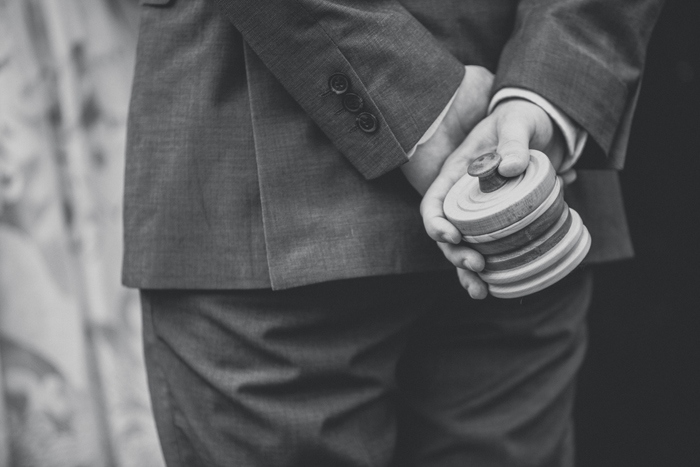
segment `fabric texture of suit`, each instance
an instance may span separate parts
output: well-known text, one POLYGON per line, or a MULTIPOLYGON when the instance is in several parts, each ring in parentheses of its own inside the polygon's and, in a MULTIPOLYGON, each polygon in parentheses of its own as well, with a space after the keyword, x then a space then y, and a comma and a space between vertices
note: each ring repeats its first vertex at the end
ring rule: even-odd
POLYGON ((465 64, 481 65, 495 72, 494 92, 509 85, 540 93, 583 127, 608 158, 597 170, 580 171, 579 180, 567 190, 567 202, 581 213, 594 241, 587 261, 596 262, 629 257, 632 253, 615 169, 622 167, 643 64, 645 46, 658 10, 658 2, 612 2, 604 0, 534 1, 481 0, 432 2, 427 0, 381 1, 339 0, 256 1, 214 0, 144 0, 128 131, 126 174, 124 284, 141 288, 287 288, 329 280, 451 268, 424 232, 418 210, 419 198, 396 168, 450 99, 461 80, 465 64), (328 92, 328 79, 335 73, 343 73, 379 124, 376 132, 366 133, 355 128, 355 115, 343 110, 339 97, 328 92))
POLYGON ((261 290, 186 291, 142 290, 145 351, 155 416, 168 467, 514 467, 519 466, 572 467, 574 454, 572 413, 575 375, 585 353, 587 329, 585 319, 591 295, 591 270, 578 270, 545 291, 517 300, 489 299, 471 302, 451 271, 382 276, 321 283, 279 291, 261 290))

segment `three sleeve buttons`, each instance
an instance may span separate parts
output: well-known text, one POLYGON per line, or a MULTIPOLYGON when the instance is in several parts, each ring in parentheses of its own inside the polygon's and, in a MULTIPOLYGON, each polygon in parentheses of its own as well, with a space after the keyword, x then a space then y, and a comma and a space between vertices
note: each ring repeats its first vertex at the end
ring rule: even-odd
POLYGON ((335 73, 328 79, 328 84, 330 92, 342 97, 342 103, 343 109, 350 113, 358 114, 355 121, 356 127, 365 133, 373 133, 377 131, 378 127, 378 120, 375 115, 366 111, 362 112, 365 106, 364 99, 359 95, 350 91, 350 79, 344 73, 335 73))

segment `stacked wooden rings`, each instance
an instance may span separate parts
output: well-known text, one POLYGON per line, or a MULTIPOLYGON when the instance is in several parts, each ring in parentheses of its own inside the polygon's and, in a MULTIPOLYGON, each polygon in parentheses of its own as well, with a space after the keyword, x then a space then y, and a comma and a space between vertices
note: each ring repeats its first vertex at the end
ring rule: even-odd
POLYGON ((485 268, 479 275, 488 285, 490 295, 501 298, 516 298, 537 292, 562 279, 581 262, 589 251, 591 239, 577 212, 567 206, 564 200, 561 180, 544 154, 533 150, 530 154, 530 162, 525 172, 517 177, 506 178, 497 173, 501 158, 497 153, 487 153, 471 162, 467 174, 455 184, 444 201, 444 214, 461 232, 465 241, 485 256, 485 268))

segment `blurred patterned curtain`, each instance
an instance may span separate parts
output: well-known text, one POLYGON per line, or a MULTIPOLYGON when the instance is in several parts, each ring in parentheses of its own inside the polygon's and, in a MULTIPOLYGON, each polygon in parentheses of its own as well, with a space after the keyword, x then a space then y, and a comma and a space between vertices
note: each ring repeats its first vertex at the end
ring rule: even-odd
POLYGON ((125 124, 136 37, 135 5, 126 0, 0 0, 0 384, 4 397, 0 397, 0 465, 16 467, 68 466, 72 467, 129 466, 158 467, 163 465, 149 405, 140 338, 140 315, 138 295, 119 286, 121 251, 121 205, 125 124))

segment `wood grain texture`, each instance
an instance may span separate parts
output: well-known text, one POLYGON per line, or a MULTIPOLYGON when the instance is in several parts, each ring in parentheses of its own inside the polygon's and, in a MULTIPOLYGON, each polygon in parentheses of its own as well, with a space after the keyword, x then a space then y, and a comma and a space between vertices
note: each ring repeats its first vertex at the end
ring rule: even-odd
MULTIPOLYGON (((539 208, 521 221, 494 234, 476 237, 479 242, 487 238, 493 238, 483 243, 466 240, 473 248, 483 254, 491 255, 504 253, 521 247, 544 234, 560 217, 566 206, 563 195, 563 191, 555 184, 555 189, 539 208)), ((469 237, 472 241, 475 237, 469 237)))
POLYGON ((521 281, 513 283, 500 285, 489 285, 489 292, 492 296, 505 299, 522 297, 540 291, 553 284, 565 277, 578 266, 588 253, 591 243, 591 237, 584 225, 582 234, 576 245, 565 257, 548 269, 537 275, 521 281))
POLYGON ((557 179, 555 172, 548 159, 542 152, 530 150, 530 162, 525 172, 519 176, 509 179, 501 188, 489 193, 483 193, 479 188, 479 179, 467 174, 454 185, 447 195, 443 206, 446 217, 452 223, 465 235, 477 236, 498 231, 519 221, 538 208, 552 191, 557 179))
POLYGON ((561 241, 569 230, 572 223, 572 216, 569 211, 568 206, 564 203, 565 209, 561 210, 560 216, 549 228, 546 232, 539 237, 527 243, 520 248, 500 255, 488 255, 484 257, 485 261, 485 270, 490 271, 498 271, 516 268, 532 261, 543 255, 561 241))
POLYGON ((532 261, 516 268, 499 271, 484 271, 478 274, 487 284, 504 284, 516 282, 538 274, 558 262, 570 252, 578 242, 583 232, 584 227, 580 217, 575 211, 569 210, 572 217, 572 223, 567 233, 555 246, 545 253, 532 261))

